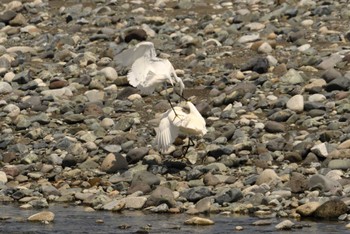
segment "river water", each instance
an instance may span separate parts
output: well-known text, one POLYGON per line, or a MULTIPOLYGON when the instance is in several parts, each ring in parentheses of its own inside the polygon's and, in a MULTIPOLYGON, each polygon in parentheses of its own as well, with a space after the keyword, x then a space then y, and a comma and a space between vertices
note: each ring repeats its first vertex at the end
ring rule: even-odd
POLYGON ((192 217, 192 216, 184 214, 146 214, 140 211, 124 211, 121 213, 117 213, 102 211, 86 212, 83 207, 78 207, 59 205, 51 205, 47 210, 52 211, 55 215, 54 222, 48 224, 28 222, 26 219, 31 215, 41 210, 23 210, 14 205, 0 205, 1 209, 0 222, 0 233, 165 233, 169 234, 178 233, 202 233, 219 234, 240 232, 238 233, 305 233, 344 233, 349 232, 345 227, 346 223, 335 221, 323 222, 309 221, 300 221, 290 220, 302 227, 288 231, 277 231, 274 226, 284 219, 271 219, 272 224, 265 226, 255 226, 251 224, 259 219, 255 217, 243 216, 226 216, 218 214, 206 216, 216 222, 214 225, 206 226, 195 226, 183 225, 184 221, 192 217), (234 230, 236 226, 242 226, 244 230, 240 231, 234 230))

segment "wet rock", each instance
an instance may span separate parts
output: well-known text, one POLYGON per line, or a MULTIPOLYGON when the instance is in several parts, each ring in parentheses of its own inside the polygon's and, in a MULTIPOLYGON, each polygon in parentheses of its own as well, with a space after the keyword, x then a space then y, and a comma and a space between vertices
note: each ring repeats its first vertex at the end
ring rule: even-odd
POLYGON ((318 202, 308 202, 308 203, 301 205, 296 208, 296 212, 300 214, 302 216, 307 217, 312 215, 315 211, 321 204, 318 202))
POLYGON ((276 225, 275 228, 279 230, 288 230, 292 229, 295 224, 291 221, 289 220, 285 220, 281 222, 276 225))
POLYGON ((197 217, 193 217, 185 221, 185 224, 188 225, 213 225, 214 223, 215 222, 211 220, 206 218, 197 217))
POLYGON ((50 222, 54 221, 55 215, 53 212, 47 211, 43 211, 32 215, 27 219, 28 221, 39 222, 50 222))
POLYGON ((314 216, 320 218, 324 218, 328 219, 333 218, 337 218, 348 211, 348 207, 347 206, 343 201, 339 200, 331 200, 324 203, 317 208, 314 213, 314 216))

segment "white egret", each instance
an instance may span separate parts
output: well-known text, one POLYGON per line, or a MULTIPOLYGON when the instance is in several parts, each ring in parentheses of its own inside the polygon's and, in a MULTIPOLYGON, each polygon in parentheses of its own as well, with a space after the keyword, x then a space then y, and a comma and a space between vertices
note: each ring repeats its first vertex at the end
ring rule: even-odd
MULTIPOLYGON (((175 140, 180 133, 187 135, 189 138, 189 143, 192 142, 191 136, 196 136, 203 137, 207 132, 205 120, 191 101, 187 101, 185 107, 180 106, 176 106, 167 111, 162 115, 159 126, 156 130, 156 137, 155 141, 157 146, 159 150, 163 153, 168 150, 170 146, 175 140)), ((187 151, 190 144, 189 144, 184 154, 185 155, 187 151)))
POLYGON ((116 63, 125 67, 131 67, 131 68, 127 75, 127 78, 130 84, 131 85, 140 89, 142 93, 147 95, 152 94, 157 86, 166 82, 169 82, 173 87, 175 83, 179 83, 180 89, 180 96, 182 96, 184 85, 183 81, 177 76, 174 68, 168 59, 158 58, 153 43, 145 41, 139 43, 133 48, 128 49, 122 52, 116 56, 116 63))

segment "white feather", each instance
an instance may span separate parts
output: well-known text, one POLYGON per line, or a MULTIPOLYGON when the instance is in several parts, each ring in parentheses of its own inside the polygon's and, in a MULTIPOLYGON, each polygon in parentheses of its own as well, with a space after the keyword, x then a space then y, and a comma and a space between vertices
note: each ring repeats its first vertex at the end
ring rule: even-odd
POLYGON ((191 102, 187 101, 186 104, 189 109, 189 113, 186 113, 182 107, 177 106, 169 110, 162 115, 161 120, 159 126, 156 130, 156 137, 155 141, 158 148, 162 153, 168 150, 168 149, 175 140, 177 136, 181 133, 185 134, 189 136, 199 136, 201 137, 207 133, 206 124, 205 120, 194 105, 191 102))
POLYGON ((177 76, 174 68, 168 59, 163 59, 156 57, 156 52, 154 46, 152 42, 142 42, 137 44, 134 48, 130 48, 116 56, 117 64, 128 67, 131 66, 131 68, 127 76, 128 80, 131 86, 138 87, 145 94, 150 94, 154 91, 157 86, 162 84, 165 82, 169 82, 173 87, 175 83, 179 83, 181 96, 185 87, 183 81, 177 76))

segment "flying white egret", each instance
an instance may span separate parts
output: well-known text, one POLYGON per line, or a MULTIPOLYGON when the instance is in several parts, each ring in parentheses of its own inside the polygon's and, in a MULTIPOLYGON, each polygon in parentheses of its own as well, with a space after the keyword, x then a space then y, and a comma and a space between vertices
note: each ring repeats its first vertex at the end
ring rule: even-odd
POLYGON ((145 41, 139 43, 133 48, 128 49, 122 52, 116 56, 116 60, 117 64, 126 67, 131 67, 131 68, 127 75, 127 78, 130 84, 131 85, 140 89, 142 93, 147 95, 152 94, 157 86, 166 82, 169 82, 173 87, 175 83, 179 83, 180 89, 180 96, 182 96, 184 85, 183 81, 177 76, 174 68, 168 59, 158 58, 153 43, 145 41))
MULTIPOLYGON (((191 136, 197 136, 201 137, 207 133, 206 124, 205 120, 191 101, 187 101, 185 107, 179 106, 174 107, 165 112, 162 116, 160 122, 159 126, 156 130, 156 137, 155 141, 157 146, 159 150, 163 153, 168 150, 170 146, 175 140, 180 133, 187 135, 189 138, 189 143, 193 143, 191 136)), ((186 148, 184 155, 186 154, 190 144, 186 148)))

